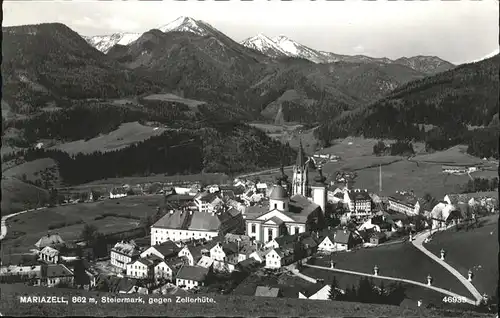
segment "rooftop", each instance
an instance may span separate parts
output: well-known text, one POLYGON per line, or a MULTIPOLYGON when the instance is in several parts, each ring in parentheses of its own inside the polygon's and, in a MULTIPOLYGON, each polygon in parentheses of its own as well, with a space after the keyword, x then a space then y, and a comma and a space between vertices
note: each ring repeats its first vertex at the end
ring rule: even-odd
POLYGON ((279 293, 280 290, 278 288, 274 288, 265 286, 257 286, 255 293, 255 296, 262 297, 278 297, 279 293))
POLYGON ((57 234, 48 234, 40 238, 36 244, 35 242, 35 246, 40 249, 42 249, 46 246, 51 246, 55 245, 64 244, 65 243, 60 236, 56 233, 57 234))
POLYGON ((177 279, 184 279, 196 281, 201 282, 199 281, 204 281, 206 277, 208 274, 208 268, 206 268, 198 266, 188 266, 186 265, 181 268, 177 274, 177 279))

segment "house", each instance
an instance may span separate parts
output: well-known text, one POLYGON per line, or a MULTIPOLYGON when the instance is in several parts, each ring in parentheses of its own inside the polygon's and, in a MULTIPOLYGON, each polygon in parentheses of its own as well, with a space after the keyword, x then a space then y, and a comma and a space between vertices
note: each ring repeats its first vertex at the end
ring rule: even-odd
POLYGON ((252 258, 259 262, 259 263, 263 263, 266 260, 265 255, 266 255, 268 251, 266 250, 257 250, 253 252, 248 256, 248 258, 252 258))
POLYGON ((57 234, 52 234, 48 233, 47 235, 40 238, 35 245, 36 246, 38 250, 42 250, 43 248, 47 246, 54 247, 60 247, 64 245, 65 243, 60 236, 56 233, 57 234))
POLYGON ((387 237, 385 233, 383 232, 376 232, 372 234, 370 238, 370 242, 371 244, 378 245, 383 242, 386 241, 387 237))
POLYGON ((389 209, 398 212, 408 215, 415 215, 419 214, 421 205, 424 203, 423 200, 416 198, 412 193, 402 192, 396 192, 396 193, 388 197, 389 209))
POLYGON ((255 186, 255 191, 258 193, 262 194, 266 194, 268 189, 268 185, 266 183, 262 182, 258 182, 255 186))
POLYGON ((156 245, 169 240, 176 242, 188 239, 201 239, 210 240, 219 235, 242 230, 244 222, 241 212, 234 209, 228 210, 215 213, 197 212, 181 210, 172 210, 151 226, 151 246, 156 245))
POLYGON ((50 263, 54 263, 54 264, 59 262, 60 254, 59 250, 56 249, 50 246, 45 246, 39 253, 39 259, 45 262, 50 263))
POLYGON ((213 266, 214 260, 210 257, 206 256, 202 256, 201 258, 196 265, 202 267, 207 268, 211 268, 213 266))
POLYGON ((42 286, 53 287, 59 284, 65 284, 72 285, 74 281, 74 275, 72 271, 63 264, 50 264, 41 266, 41 278, 38 283, 38 284, 42 286))
POLYGON ((265 267, 271 269, 277 269, 290 264, 295 260, 294 253, 294 249, 291 247, 284 247, 280 248, 272 249, 265 255, 266 261, 265 267))
POLYGON ((461 211, 451 204, 448 204, 444 202, 439 202, 433 209, 429 215, 429 217, 432 221, 432 229, 434 229, 443 226, 449 222, 454 219, 458 219, 462 218, 461 211))
POLYGON ((444 197, 444 202, 457 206, 460 204, 466 204, 472 207, 475 206, 481 206, 485 207, 490 212, 494 212, 498 207, 498 192, 493 191, 491 192, 482 192, 462 194, 449 194, 444 197))
POLYGON ((169 258, 169 257, 177 255, 180 250, 181 250, 177 244, 170 240, 168 240, 160 244, 152 246, 147 249, 140 254, 141 259, 151 255, 155 255, 163 259, 169 258))
POLYGON ((109 194, 109 198, 111 199, 122 198, 127 196, 127 191, 126 189, 122 187, 123 188, 114 188, 110 190, 109 194))
POLYGON ((128 277, 135 278, 148 278, 152 276, 153 274, 155 265, 153 260, 150 258, 140 258, 131 262, 126 265, 126 274, 128 277))
POLYGON ((137 293, 142 294, 147 294, 149 293, 148 289, 144 287, 134 286, 126 293, 129 294, 137 293))
POLYGON ((128 264, 139 257, 140 253, 135 245, 130 243, 124 243, 123 241, 115 244, 115 245, 111 250, 111 265, 118 267, 118 268, 126 270, 128 264))
POLYGON ((239 253, 239 248, 237 243, 231 242, 217 242, 217 244, 210 249, 210 257, 215 261, 226 262, 230 263, 234 265, 234 264, 238 263, 239 253))
POLYGON ((256 190, 254 189, 249 189, 242 194, 241 198, 245 203, 248 206, 252 204, 252 203, 256 203, 261 202, 265 195, 266 194, 256 192, 256 190))
POLYGON ((329 298, 331 287, 330 285, 326 285, 322 283, 316 283, 310 285, 305 288, 304 288, 299 292, 298 297, 300 299, 326 300, 330 299, 329 298))
POLYGON ((191 289, 197 287, 204 286, 207 277, 210 269, 206 268, 197 266, 190 266, 186 265, 181 268, 177 274, 176 281, 176 285, 179 287, 183 287, 187 289, 191 289))
POLYGON ((217 184, 213 185, 210 185, 205 188, 207 189, 209 193, 215 193, 220 191, 219 185, 215 185, 217 184))
POLYGON ((372 207, 372 200, 367 190, 355 189, 357 190, 349 191, 349 207, 351 211, 351 217, 359 218, 364 217, 371 215, 372 207))
POLYGON ((106 277, 104 276, 100 276, 97 281, 98 285, 102 279, 103 280, 107 281, 109 288, 109 292, 112 293, 120 293, 125 294, 131 292, 137 284, 137 280, 132 278, 122 277, 110 276, 106 277))
POLYGON ((185 246, 179 251, 178 255, 179 257, 183 257, 187 260, 187 264, 191 266, 193 266, 198 263, 202 256, 210 256, 210 249, 212 246, 212 244, 206 244, 204 245, 187 245, 185 246))
POLYGON ((275 298, 280 296, 280 290, 279 288, 275 288, 264 286, 257 286, 254 296, 261 297, 273 297, 275 298))
POLYGON ((210 203, 217 197, 215 193, 205 192, 201 192, 203 193, 199 193, 194 197, 194 201, 200 213, 201 212, 209 212, 211 208, 210 207, 210 203))
POLYGON ((360 240, 354 236, 352 232, 346 229, 336 229, 321 233, 323 234, 322 238, 320 238, 320 243, 318 246, 318 250, 325 252, 329 252, 345 250, 349 250, 358 244, 360 240))

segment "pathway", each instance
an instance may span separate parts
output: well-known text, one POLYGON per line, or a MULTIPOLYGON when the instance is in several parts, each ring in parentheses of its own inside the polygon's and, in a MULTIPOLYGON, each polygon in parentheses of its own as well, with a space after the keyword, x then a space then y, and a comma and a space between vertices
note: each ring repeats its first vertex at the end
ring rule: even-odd
MULTIPOLYGON (((452 292, 445 289, 433 286, 428 285, 420 282, 399 278, 393 277, 376 275, 365 273, 339 269, 307 264, 303 264, 303 266, 325 270, 356 275, 360 276, 364 276, 381 279, 387 280, 398 281, 411 284, 420 286, 426 288, 431 289, 445 295, 463 299, 469 304, 476 305, 476 301, 463 296, 452 292)), ((309 277, 308 276, 308 280, 313 278, 309 277)), ((300 275, 307 276, 302 274, 300 275)))
POLYGON ((310 282, 314 284, 317 283, 317 280, 311 277, 305 275, 301 273, 296 269, 292 269, 291 272, 296 276, 310 282))
MULTIPOLYGON (((430 229, 425 231, 417 234, 412 242, 415 247, 424 253, 433 260, 442 266, 446 269, 458 279, 470 292, 476 299, 476 304, 479 304, 483 297, 479 292, 468 279, 463 276, 454 268, 428 250, 423 246, 423 241, 431 235, 430 229)), ((436 232, 436 230, 433 231, 436 232)))

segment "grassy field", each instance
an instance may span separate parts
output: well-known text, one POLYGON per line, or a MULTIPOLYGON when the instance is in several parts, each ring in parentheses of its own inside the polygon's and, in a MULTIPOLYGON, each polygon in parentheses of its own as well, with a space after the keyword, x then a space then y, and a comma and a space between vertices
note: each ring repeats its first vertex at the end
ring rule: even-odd
MULTIPOLYGON (((467 297, 472 298, 470 292, 450 273, 444 268, 429 258, 407 241, 406 243, 360 249, 347 252, 339 252, 331 256, 337 268, 372 274, 374 265, 378 266, 380 275, 407 279, 424 283, 427 282, 426 276, 430 273, 433 278, 433 284, 437 287, 443 288, 467 297)), ((318 260, 314 265, 325 266, 330 266, 330 256, 325 256, 322 260, 318 260)), ((313 273, 316 269, 312 269, 309 276, 316 277, 313 273)))
POLYGON ((123 123, 119 128, 107 134, 93 138, 87 141, 81 140, 60 144, 53 147, 71 154, 83 153, 88 154, 97 151, 105 152, 120 149, 147 139, 153 136, 159 135, 165 131, 165 128, 157 127, 151 127, 142 125, 137 122, 123 123))
POLYGON ((26 179, 33 182, 37 180, 41 180, 43 186, 46 179, 50 184, 50 186, 57 187, 60 183, 60 178, 58 170, 57 162, 50 158, 43 158, 17 165, 7 170, 3 171, 3 175, 7 177, 13 177, 18 179, 22 179, 24 174, 26 175, 26 179))
POLYGON ((81 231, 86 223, 95 225, 100 232, 107 233, 117 232, 136 228, 140 221, 128 217, 137 217, 142 218, 156 213, 156 207, 163 201, 163 196, 159 195, 157 196, 132 196, 124 198, 88 203, 82 203, 55 207, 33 212, 29 212, 12 218, 8 220, 8 234, 2 242, 3 250, 9 253, 17 253, 26 252, 33 248, 33 244, 41 237, 49 231, 53 233, 59 233, 63 240, 70 241, 79 239, 81 231), (104 213, 116 213, 118 217, 112 216, 96 220, 94 219, 104 213), (54 229, 48 228, 55 225, 60 225, 62 226, 54 229))
POLYGON ((154 182, 179 184, 185 182, 191 183, 198 182, 203 182, 207 184, 223 184, 230 182, 230 178, 226 175, 222 173, 200 173, 202 174, 181 175, 167 176, 160 174, 144 177, 134 177, 112 178, 94 181, 81 185, 65 188, 63 190, 70 192, 78 192, 87 191, 91 189, 98 192, 107 193, 112 187, 126 184, 133 185, 151 183, 156 183, 154 182))
POLYGON ((206 317, 219 316, 232 316, 259 317, 263 316, 288 317, 292 316, 333 317, 357 316, 376 317, 384 316, 397 317, 406 317, 410 316, 423 317, 494 317, 494 315, 481 314, 467 311, 450 311, 422 309, 411 309, 394 306, 328 301, 320 301, 280 298, 274 299, 263 297, 213 295, 214 303, 175 303, 176 299, 172 296, 172 303, 160 304, 149 304, 149 299, 159 299, 154 296, 141 296, 145 304, 129 303, 108 304, 98 303, 94 305, 70 302, 69 305, 59 304, 24 304, 20 306, 19 297, 27 295, 35 296, 56 296, 69 298, 76 296, 94 297, 100 301, 103 296, 116 297, 131 297, 123 294, 115 295, 77 290, 31 287, 17 285, 0 285, 1 295, 0 312, 6 316, 110 316, 114 317, 133 316, 166 316, 173 317, 202 316, 206 317))
POLYGON ((458 145, 443 151, 438 151, 430 154, 420 155, 415 156, 412 160, 422 162, 426 162, 443 164, 466 165, 479 165, 483 163, 483 162, 480 158, 474 157, 466 153, 467 147, 468 146, 458 145))
MULTIPOLYGON (((348 160, 362 156, 373 156, 373 147, 380 139, 376 139, 357 137, 348 137, 343 139, 338 139, 334 141, 332 146, 323 149, 317 152, 323 154, 332 154, 340 156, 343 160, 348 160)), ((425 148, 425 144, 420 142, 413 144, 414 151, 417 153, 423 152, 425 148)), ((385 144, 389 144, 395 142, 395 140, 383 140, 385 144)))
POLYGON ((156 100, 165 101, 176 102, 184 104, 191 108, 195 108, 200 105, 205 104, 205 102, 189 99, 183 98, 173 94, 165 93, 167 94, 154 94, 144 97, 145 100, 156 100))
MULTIPOLYGON (((444 303, 442 300, 445 295, 430 289, 406 283, 402 283, 405 289, 405 298, 415 301, 422 300, 424 306, 431 304, 440 308, 454 308, 448 303, 444 303)), ((362 277, 361 276, 334 272, 327 270, 321 270, 314 268, 303 267, 305 268, 301 272, 308 276, 324 280, 324 283, 329 284, 332 282, 334 275, 340 288, 343 289, 353 286, 357 288, 362 277)), ((387 280, 377 279, 375 278, 372 280, 375 285, 380 286, 383 281, 386 290, 393 282, 387 280)))
POLYGON ((1 202, 1 207, 2 215, 6 215, 26 209, 26 203, 28 202, 32 205, 36 205, 39 201, 48 200, 48 191, 36 187, 32 185, 13 178, 2 177, 1 184, 2 195, 1 202))
POLYGON ((470 269, 474 272, 473 283, 480 293, 485 293, 488 295, 494 295, 498 285, 498 279, 499 275, 498 266, 498 215, 493 215, 481 219, 482 227, 471 229, 469 231, 452 229, 434 234, 432 240, 424 246, 436 255, 440 257, 440 251, 443 247, 446 252, 446 261, 465 277, 468 277, 468 270, 470 269))

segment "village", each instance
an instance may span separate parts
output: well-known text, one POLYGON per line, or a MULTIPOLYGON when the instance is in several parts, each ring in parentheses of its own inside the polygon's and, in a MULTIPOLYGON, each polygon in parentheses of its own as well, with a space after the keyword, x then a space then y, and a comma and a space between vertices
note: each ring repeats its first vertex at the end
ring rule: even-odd
MULTIPOLYGON (((292 181, 288 179, 282 168, 274 183, 238 178, 229 185, 185 185, 161 187, 156 190, 164 199, 156 218, 149 227, 149 235, 114 243, 109 250, 104 245, 105 255, 91 257, 91 244, 101 244, 88 238, 76 243, 68 243, 59 234, 50 232, 35 244, 36 252, 33 258, 21 257, 17 263, 2 264, 0 276, 3 283, 25 283, 30 285, 52 287, 75 287, 114 293, 180 295, 208 292, 229 293, 251 273, 260 272, 264 274, 287 271, 300 277, 300 267, 312 258, 327 259, 331 267, 335 266, 332 255, 410 241, 421 231, 438 229, 451 224, 474 222, 478 213, 489 214, 498 212, 498 199, 479 195, 449 194, 434 204, 427 199, 417 197, 410 191, 400 191, 388 197, 381 197, 364 189, 349 188, 349 174, 340 174, 328 184, 319 164, 305 156, 301 146, 294 166, 292 181), (319 173, 312 181, 308 174, 313 169, 319 173), (221 288, 221 277, 230 282, 221 288)), ((313 290, 300 290, 290 297, 316 299, 329 299, 330 287, 327 282, 318 281, 313 290)), ((126 200, 129 192, 126 188, 114 188, 109 190, 109 197, 92 198, 92 191, 89 200, 126 200)), ((254 295, 277 297, 277 289, 262 285, 255 288, 254 295)))

